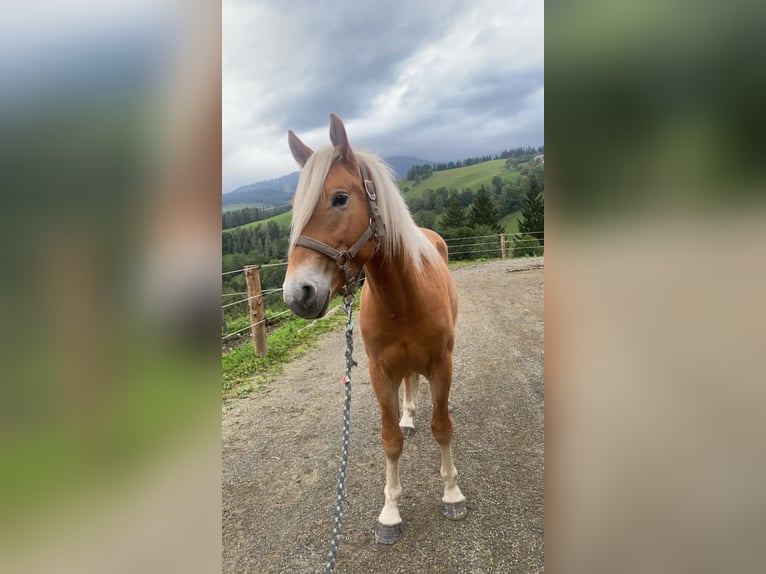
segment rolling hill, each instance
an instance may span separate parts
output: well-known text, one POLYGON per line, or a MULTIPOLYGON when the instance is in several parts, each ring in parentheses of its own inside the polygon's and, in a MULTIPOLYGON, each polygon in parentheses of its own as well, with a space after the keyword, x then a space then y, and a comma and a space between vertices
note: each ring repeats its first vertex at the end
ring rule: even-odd
POLYGON ((238 227, 233 229, 244 228, 249 228, 254 227, 258 225, 262 225, 272 221, 276 222, 280 227, 289 227, 291 223, 292 215, 292 211, 287 211, 287 212, 254 222, 249 223, 238 227))

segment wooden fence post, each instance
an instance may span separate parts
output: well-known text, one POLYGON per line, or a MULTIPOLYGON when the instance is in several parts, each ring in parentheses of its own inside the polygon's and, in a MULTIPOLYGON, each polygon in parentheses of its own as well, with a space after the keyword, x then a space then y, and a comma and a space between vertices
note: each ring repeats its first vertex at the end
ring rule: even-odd
POLYGON ((259 270, 259 266, 255 265, 253 266, 245 266, 244 270, 247 284, 247 290, 251 325, 252 323, 251 331, 255 356, 265 357, 268 353, 265 323, 265 314, 259 270))
POLYGON ((506 235, 504 234, 500 234, 501 248, 501 259, 506 259, 506 235))

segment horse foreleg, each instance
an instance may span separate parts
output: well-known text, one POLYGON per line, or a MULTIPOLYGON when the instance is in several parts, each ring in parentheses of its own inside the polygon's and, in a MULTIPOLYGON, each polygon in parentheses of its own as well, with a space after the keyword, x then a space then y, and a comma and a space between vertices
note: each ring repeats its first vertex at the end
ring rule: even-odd
POLYGON ((453 520, 459 520, 466 516, 465 498, 457 484, 457 472, 452 458, 451 443, 453 428, 452 422, 449 412, 449 395, 452 373, 452 362, 450 357, 439 366, 430 381, 433 406, 431 425, 432 433, 440 448, 441 454, 441 464, 440 473, 444 483, 443 512, 446 517, 453 520))
POLYGON ((415 430, 414 423, 414 419, 416 410, 415 401, 417 396, 419 379, 418 373, 408 373, 403 380, 403 406, 401 418, 399 425, 405 438, 409 437, 414 434, 415 430))
POLYGON ((380 367, 371 366, 370 372, 372 385, 375 391, 380 407, 382 420, 382 442, 384 451, 386 455, 386 484, 384 489, 385 501, 384 506, 378 518, 375 530, 375 539, 377 543, 390 544, 397 543, 401 536, 401 519, 399 511, 399 503, 401 496, 398 465, 403 446, 403 436, 398 424, 399 408, 398 389, 399 383, 388 378, 380 367))

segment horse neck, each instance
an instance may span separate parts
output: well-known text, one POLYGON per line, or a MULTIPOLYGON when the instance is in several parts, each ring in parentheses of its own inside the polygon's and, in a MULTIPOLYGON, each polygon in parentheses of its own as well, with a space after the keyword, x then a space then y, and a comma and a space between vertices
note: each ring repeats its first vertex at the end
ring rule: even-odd
POLYGON ((418 286, 418 279, 420 274, 412 261, 406 261, 406 266, 402 255, 394 257, 387 257, 382 246, 380 251, 369 260, 364 266, 367 288, 371 297, 385 304, 386 309, 393 313, 406 311, 413 306, 417 306, 418 286))

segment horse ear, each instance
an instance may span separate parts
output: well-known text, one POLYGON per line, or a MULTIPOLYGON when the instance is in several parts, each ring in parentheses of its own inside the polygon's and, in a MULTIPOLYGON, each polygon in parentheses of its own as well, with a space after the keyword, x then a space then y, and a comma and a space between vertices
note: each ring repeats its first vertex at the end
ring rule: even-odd
POLYGON ((348 139, 344 125, 341 119, 332 112, 330 115, 330 139, 336 150, 343 159, 347 161, 352 161, 354 157, 349 144, 348 139))
POLYGON ((313 154, 313 150, 307 146, 296 136, 292 130, 288 130, 288 140, 291 153, 298 164, 303 167, 309 158, 313 154))

